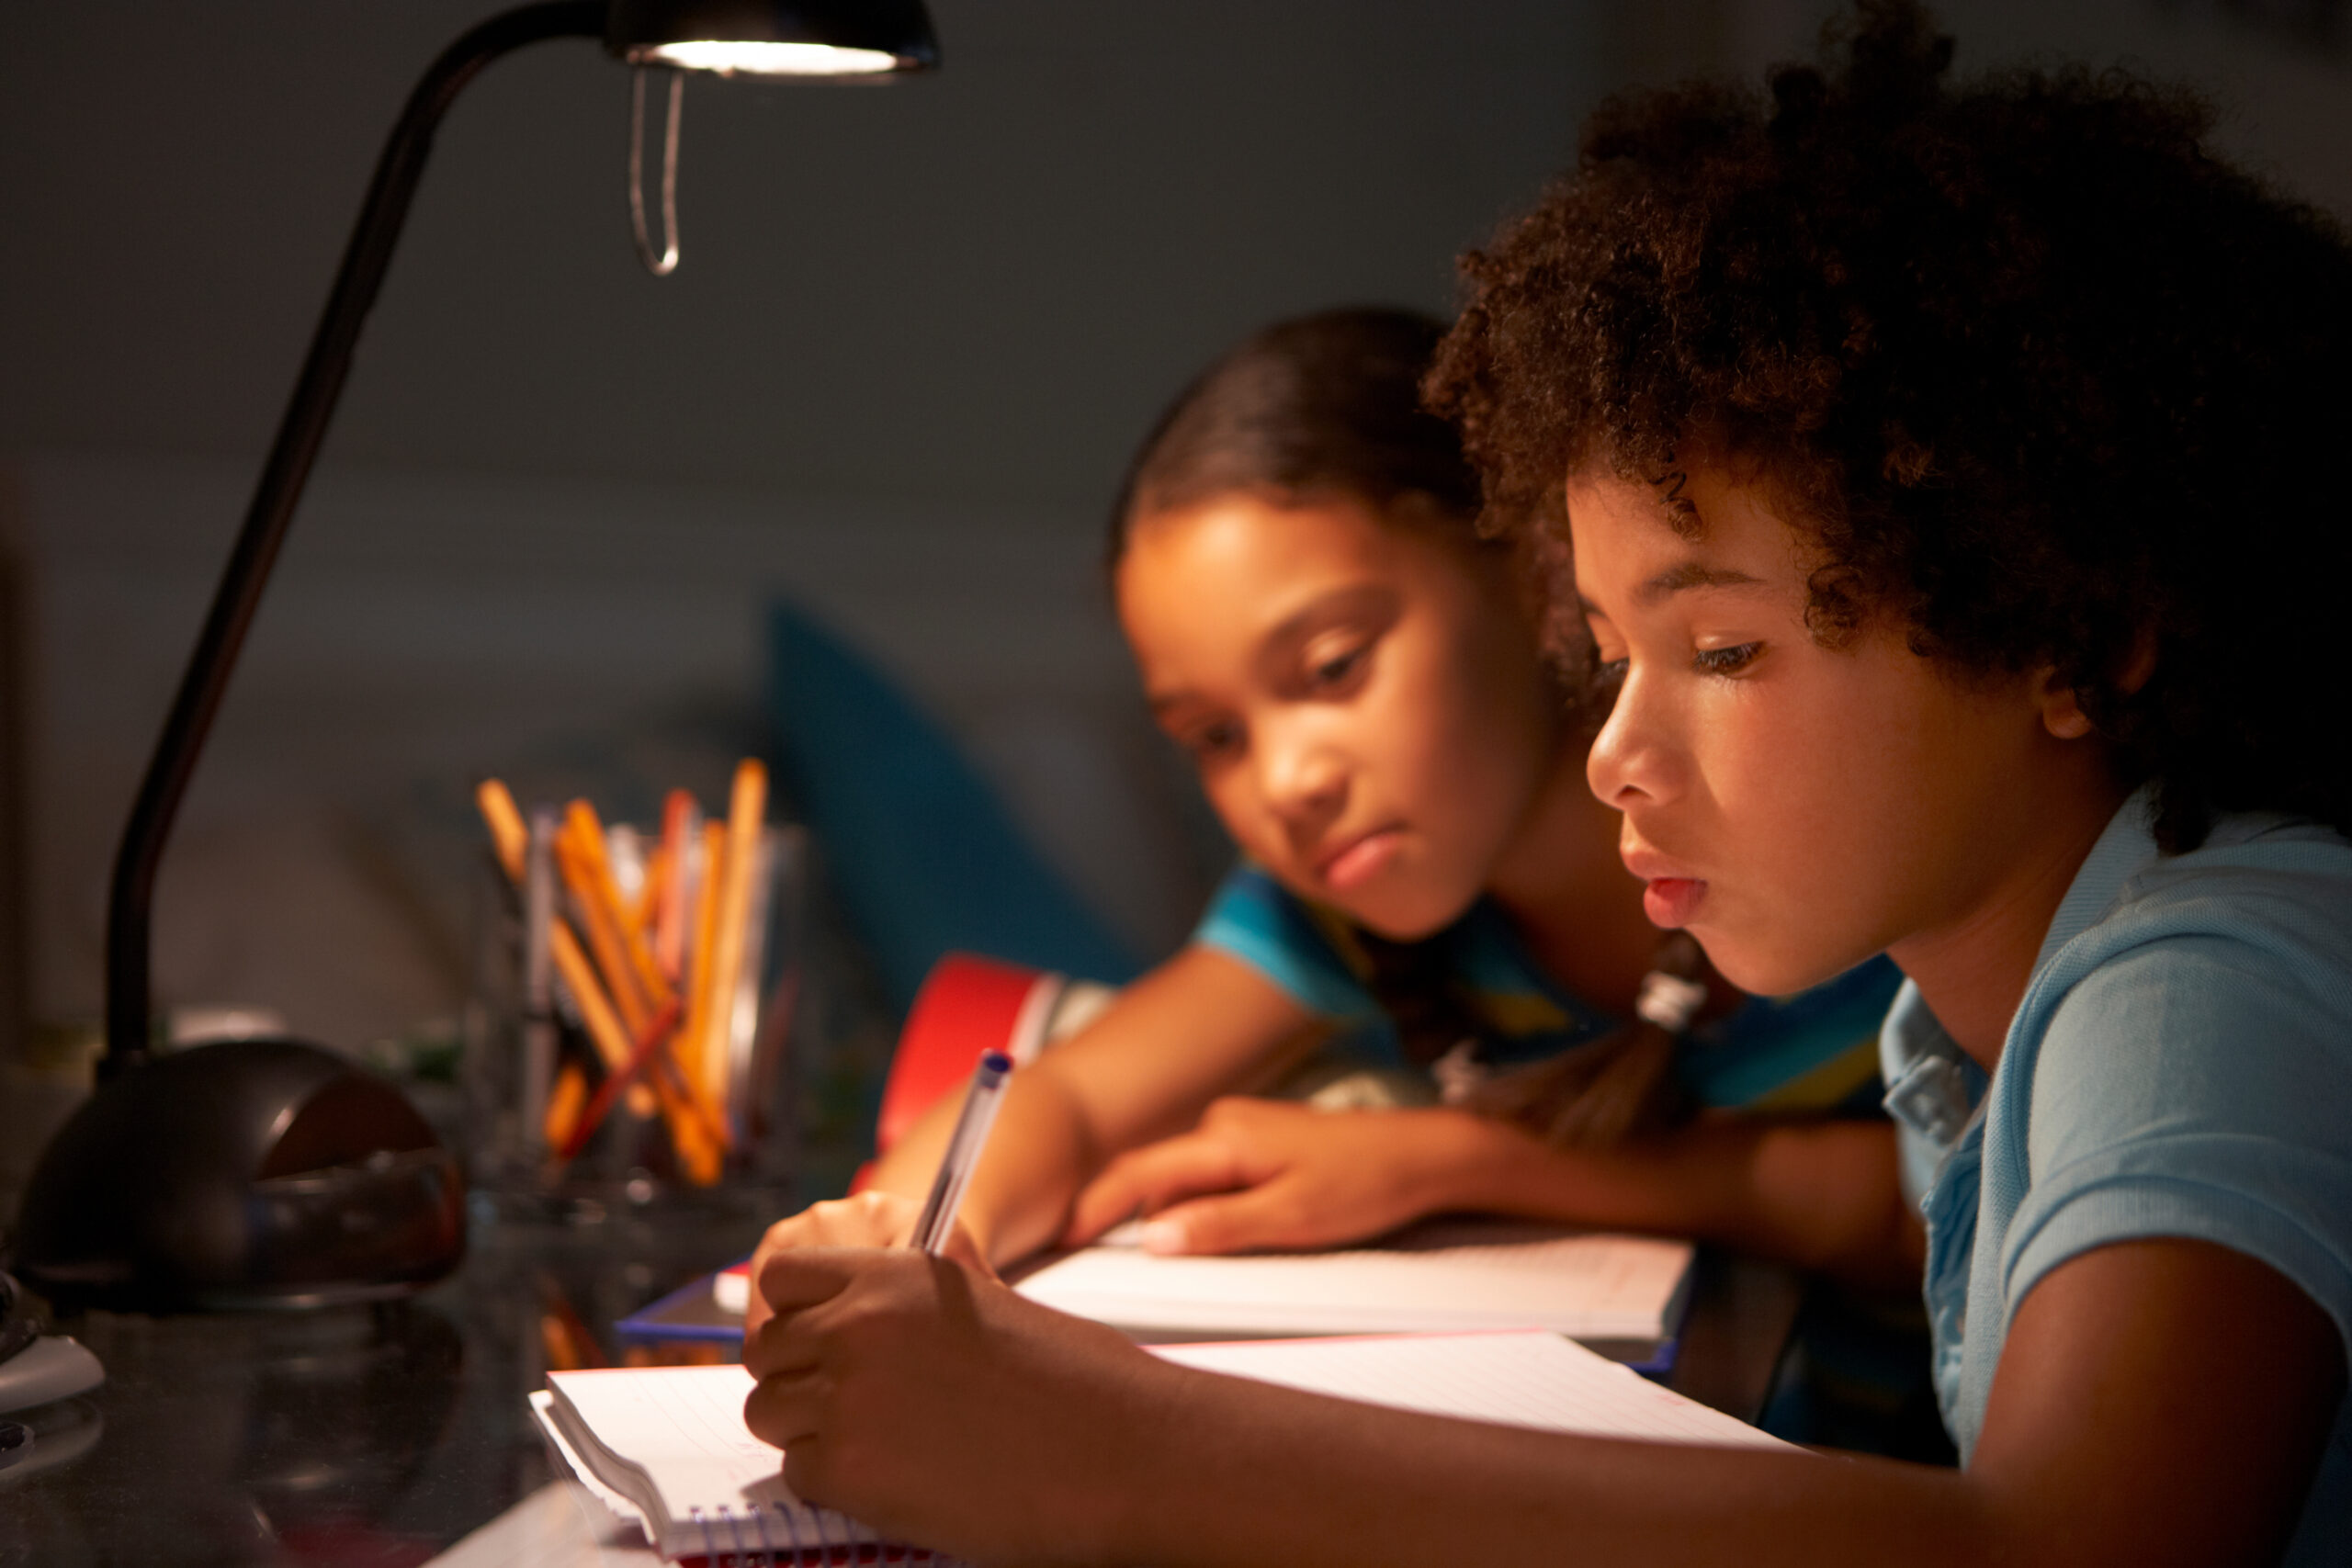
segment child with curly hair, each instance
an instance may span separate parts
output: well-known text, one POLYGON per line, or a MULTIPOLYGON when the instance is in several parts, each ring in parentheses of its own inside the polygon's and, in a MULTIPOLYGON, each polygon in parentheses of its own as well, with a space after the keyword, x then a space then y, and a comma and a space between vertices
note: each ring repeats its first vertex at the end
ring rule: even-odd
MULTIPOLYGON (((1571 1223, 1702 1235, 1879 1286, 1917 1272, 1918 1225, 1894 1203, 1838 1201, 1894 1181, 1895 1138, 1878 1104, 1875 1032, 1900 976, 1875 959, 1789 998, 1747 998, 1707 971, 1690 939, 1658 932, 1616 854, 1617 818, 1584 784, 1587 726, 1544 656, 1540 612, 1509 543, 1479 532, 1480 487, 1453 427, 1421 408, 1419 388, 1444 328, 1405 310, 1352 307, 1292 319, 1254 333, 1193 379, 1145 441, 1113 513, 1109 557, 1117 609, 1156 719, 1193 762, 1206 795, 1243 854, 1186 945, 1014 1078, 986 1161, 961 1205, 956 1255, 1001 1265, 1059 1240, 1080 1244, 1140 1211, 1155 1249, 1198 1252, 1321 1246, 1376 1235, 1429 1213, 1482 1209, 1571 1223), (1764 1201, 1720 1202, 1759 1160, 1807 1179, 1764 1201), (1645 976, 1675 965, 1681 1018, 1640 1016, 1645 976)), ((779 1222, 767 1247, 900 1242, 934 1173, 962 1097, 949 1094, 881 1159, 866 1192, 779 1222)))
POLYGON ((1810 983, 1882 951, 1907 976, 1880 1041, 1926 1235, 1939 1391, 1963 1466, 1663 1448, 1454 1423, 1185 1373, 948 1265, 902 1254, 812 1251, 771 1258, 759 1283, 775 1315, 747 1343, 752 1427, 785 1447, 792 1483, 894 1531, 984 1557, 1150 1562, 2204 1562, 2352 1561, 2352 777, 2333 660, 2352 547, 2327 455, 2352 420, 2352 246, 2333 223, 2212 156, 2195 100, 2121 77, 2040 72, 1949 85, 1949 49, 1913 5, 1871 2, 1836 66, 1776 72, 1766 97, 1701 86, 1620 100, 1589 126, 1578 166, 1469 268, 1471 299, 1430 379, 1435 401, 1459 420, 1498 515, 1532 517, 1593 633, 1589 677, 1613 701, 1587 767, 1657 923, 1690 931, 1735 984, 1768 993, 1810 983))

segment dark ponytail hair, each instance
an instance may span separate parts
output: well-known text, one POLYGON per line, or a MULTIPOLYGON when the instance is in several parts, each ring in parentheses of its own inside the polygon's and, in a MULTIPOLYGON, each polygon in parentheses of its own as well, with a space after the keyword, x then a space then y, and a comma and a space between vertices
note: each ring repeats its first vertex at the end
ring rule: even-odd
POLYGON ((1665 1130, 1688 1118, 1691 1107, 1672 1070, 1676 1046, 1708 998, 1704 957, 1694 939, 1674 931, 1662 938, 1642 986, 1632 1020, 1601 1039, 1473 1084, 1457 1102, 1479 1113, 1515 1122, 1545 1142, 1567 1147, 1606 1147, 1632 1137, 1665 1130))
POLYGON ((1182 509, 1232 492, 1268 494, 1285 500, 1329 494, 1351 498, 1382 513, 1416 496, 1472 538, 1480 509, 1479 481, 1464 457, 1457 431, 1421 406, 1419 385, 1445 327, 1432 318, 1402 309, 1359 306, 1287 320, 1256 333, 1208 367, 1166 410, 1138 452, 1121 486, 1112 515, 1108 556, 1114 569, 1123 558, 1134 523, 1148 513, 1182 509))

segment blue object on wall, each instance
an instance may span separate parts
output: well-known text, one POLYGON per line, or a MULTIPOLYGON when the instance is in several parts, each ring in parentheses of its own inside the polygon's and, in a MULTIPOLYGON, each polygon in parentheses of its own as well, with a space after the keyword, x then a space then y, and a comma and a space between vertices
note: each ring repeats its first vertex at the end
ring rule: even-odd
POLYGON ((1032 848, 993 791, 933 718, 858 650, 797 607, 778 603, 770 611, 770 701, 780 779, 817 840, 820 858, 902 1015, 933 964, 948 950, 967 951, 1113 984, 1124 984, 1142 969, 1136 956, 1032 848))

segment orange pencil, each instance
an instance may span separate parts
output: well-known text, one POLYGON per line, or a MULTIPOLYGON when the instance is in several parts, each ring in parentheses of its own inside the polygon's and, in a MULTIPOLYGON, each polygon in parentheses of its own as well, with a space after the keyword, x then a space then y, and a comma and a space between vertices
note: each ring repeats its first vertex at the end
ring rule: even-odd
POLYGON ((684 1076, 699 1085, 705 1081, 702 1066, 704 1043, 708 1032, 709 970, 716 953, 720 887, 719 868, 724 861, 725 829, 723 824, 707 820, 700 825, 700 866, 696 890, 692 944, 686 955, 688 973, 685 983, 688 1016, 674 1040, 673 1055, 684 1076))
POLYGON ((551 1150, 560 1150, 565 1147, 576 1132, 582 1111, 589 1098, 584 1073, 575 1059, 565 1063, 548 1097, 542 1130, 545 1145, 551 1150))
POLYGON ((667 873, 651 919, 655 959, 673 984, 683 983, 692 886, 690 857, 695 841, 699 839, 698 811, 690 792, 674 788, 665 796, 661 849, 662 863, 667 873))
POLYGON ((707 977, 705 1031, 698 1043, 705 1091, 720 1106, 726 1106, 734 1033, 734 1012, 743 963, 751 889, 764 818, 767 782, 764 766, 752 758, 740 762, 734 775, 726 834, 714 951, 707 977))
POLYGON ((613 872, 604 828, 592 807, 585 800, 574 800, 567 809, 566 823, 594 896, 617 942, 633 983, 645 1006, 646 1017, 657 1012, 669 1000, 672 988, 661 971, 613 872))
MULTIPOLYGON (((630 1039, 596 976, 594 968, 568 923, 558 918, 550 931, 550 956, 579 1012, 585 1032, 608 1072, 624 1066, 630 1054, 630 1039)), ((522 886, 529 831, 510 793, 501 780, 486 779, 476 789, 478 806, 491 831, 497 858, 510 879, 522 886)), ((657 1092, 639 1083, 631 1086, 627 1101, 631 1113, 643 1117, 655 1113, 657 1092)), ((673 1136, 677 1137, 679 1115, 662 1095, 662 1110, 672 1111, 673 1136)), ((707 1107, 695 1105, 705 1120, 716 1124, 707 1107)))
MULTIPOLYGON (((661 906, 665 897, 672 872, 666 845, 658 840, 646 852, 641 884, 627 912, 631 924, 639 932, 659 968, 660 963, 656 929, 661 906)), ((663 969, 662 978, 666 982, 673 982, 673 977, 663 969)))

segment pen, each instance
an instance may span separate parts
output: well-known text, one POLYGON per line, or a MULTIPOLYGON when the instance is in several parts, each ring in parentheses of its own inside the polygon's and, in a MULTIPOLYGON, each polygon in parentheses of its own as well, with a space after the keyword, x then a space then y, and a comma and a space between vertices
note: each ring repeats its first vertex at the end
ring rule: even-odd
POLYGON ((983 1149, 1013 1065, 1011 1056, 994 1050, 984 1053, 974 1074, 967 1095, 922 1212, 914 1228, 911 1244, 926 1254, 938 1256, 952 1234, 961 1201, 983 1149))

